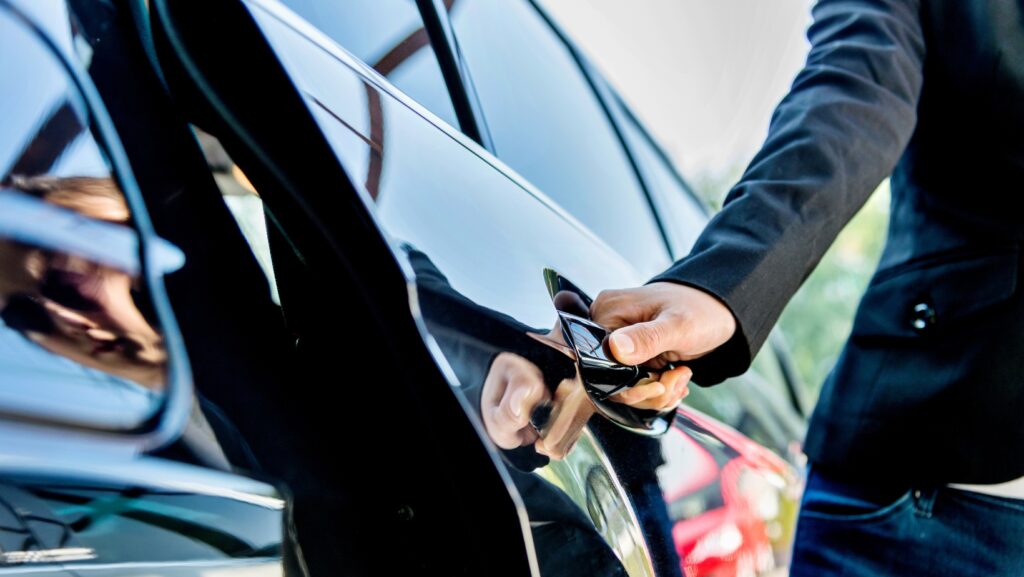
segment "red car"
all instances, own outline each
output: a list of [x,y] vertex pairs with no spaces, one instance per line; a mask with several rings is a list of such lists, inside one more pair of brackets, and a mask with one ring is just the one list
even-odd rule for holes
[[794,468],[776,455],[732,429],[692,409],[684,409],[678,417],[680,423],[664,441],[669,463],[661,475],[673,525],[672,534],[686,577],[739,577],[775,574],[787,565],[800,494],[800,480]]

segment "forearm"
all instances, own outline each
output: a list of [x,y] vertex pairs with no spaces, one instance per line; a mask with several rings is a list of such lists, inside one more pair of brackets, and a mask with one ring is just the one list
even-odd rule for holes
[[689,255],[647,282],[668,281],[696,286],[716,296],[728,306],[737,319],[737,335],[725,345],[694,364],[694,382],[709,385],[744,371],[770,332],[785,305],[820,260],[841,229],[862,206],[870,194],[893,169],[915,128],[917,103],[922,83],[924,40],[919,21],[919,3],[914,0],[820,0],[814,9],[814,22],[807,33],[812,45],[806,64],[773,115],[767,139],[737,185],[729,192],[722,211],[712,219]]

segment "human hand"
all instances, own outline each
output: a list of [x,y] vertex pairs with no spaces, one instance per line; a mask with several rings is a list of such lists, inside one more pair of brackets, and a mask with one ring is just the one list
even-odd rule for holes
[[703,356],[728,341],[736,331],[736,321],[730,310],[713,295],[692,287],[672,282],[655,282],[641,287],[625,289],[613,289],[602,291],[592,303],[590,309],[591,318],[611,331],[609,342],[612,353],[620,363],[634,365],[644,365],[656,369],[664,368],[668,363],[684,362]]
[[[510,352],[502,352],[495,357],[484,383],[481,402],[481,411],[486,432],[499,448],[508,450],[532,444],[537,452],[556,460],[562,459],[571,451],[587,422],[596,411],[578,377],[563,379],[557,386],[553,396],[548,390],[539,367],[524,357]],[[531,421],[532,414],[543,406],[550,411],[545,417],[540,434]]]
[[693,372],[687,367],[681,366],[658,374],[652,372],[652,378],[610,397],[611,400],[637,408],[661,411],[671,410],[689,393],[688,384]]
[[533,443],[540,437],[530,422],[530,417],[539,405],[551,398],[544,381],[540,367],[521,356],[510,352],[502,352],[497,355],[492,363],[484,382],[481,403],[481,413],[486,431],[497,446],[503,449],[512,449]]

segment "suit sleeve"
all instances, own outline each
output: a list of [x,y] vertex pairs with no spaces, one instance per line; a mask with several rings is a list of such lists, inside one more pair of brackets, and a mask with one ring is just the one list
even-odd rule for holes
[[723,208],[709,223],[689,254],[647,282],[668,281],[697,287],[721,299],[737,319],[737,333],[721,347],[690,363],[695,384],[708,386],[745,371],[775,324],[783,308],[820,260],[831,243],[885,177],[891,173],[914,131],[926,44],[920,22],[920,0],[818,0],[813,9],[813,22],[807,33],[811,46],[806,62],[789,91],[774,111],[766,140],[739,181],[728,193]]

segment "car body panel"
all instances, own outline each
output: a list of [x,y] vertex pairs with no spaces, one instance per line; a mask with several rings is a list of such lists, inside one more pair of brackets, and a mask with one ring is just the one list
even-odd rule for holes
[[[479,407],[478,392],[489,353],[511,350],[530,358],[529,347],[516,340],[515,330],[542,332],[556,322],[542,285],[541,270],[552,265],[590,291],[639,281],[639,274],[617,254],[560,212],[551,209],[551,202],[470,143],[463,142],[445,125],[382,85],[383,81],[317,32],[296,21],[282,9],[264,2],[254,2],[256,17],[347,171],[357,176],[364,200],[372,207],[382,229],[410,255],[417,275],[418,305],[433,336],[460,380],[460,387],[473,407]],[[540,467],[537,474],[560,485],[580,508],[596,492],[580,480],[579,461],[571,452],[565,461]],[[624,563],[636,545],[626,538],[628,532],[604,538]],[[586,454],[608,460],[591,434],[583,437]],[[600,529],[607,522],[590,507],[591,521]],[[531,488],[520,484],[529,514],[531,510]],[[651,567],[633,566],[631,574],[644,574]],[[476,346],[478,359],[465,350]],[[618,503],[630,503],[620,493]],[[759,550],[770,551],[765,540]]]
[[[125,452],[121,438],[80,431],[61,439],[47,424],[0,421],[0,435],[24,448],[0,453],[0,479],[17,490],[44,497],[32,506],[55,526],[79,523],[88,503],[113,501],[134,516],[184,514],[179,530],[200,527],[199,543],[213,543],[231,559],[217,560],[190,545],[172,559],[156,549],[128,559],[94,549],[92,558],[72,559],[86,547],[73,547],[56,574],[259,575],[303,570],[293,535],[296,526],[317,559],[313,574],[359,573],[370,566],[425,567],[505,574],[665,575],[727,567],[745,569],[734,553],[752,551],[758,570],[770,570],[784,545],[766,540],[766,516],[748,503],[750,475],[790,482],[788,465],[759,452],[765,449],[686,408],[680,411],[668,436],[683,438],[692,455],[729,455],[728,460],[689,459],[671,442],[639,438],[599,417],[580,427],[562,459],[552,460],[528,447],[502,451],[492,443],[482,423],[481,393],[496,355],[512,353],[536,365],[552,391],[579,376],[566,350],[550,343],[560,323],[544,274],[553,267],[588,294],[642,283],[644,275],[585,224],[475,141],[491,146],[484,129],[467,137],[404,93],[381,74],[273,0],[243,2],[266,43],[249,44],[245,22],[223,21],[255,62],[267,46],[291,82],[272,73],[207,77],[209,62],[190,59],[215,39],[180,35],[174,18],[195,9],[165,1],[154,2],[160,75],[188,118],[216,132],[255,184],[265,204],[272,265],[281,281],[290,275],[279,259],[282,239],[298,251],[322,290],[331,292],[344,274],[355,274],[369,313],[358,318],[380,326],[369,346],[396,352],[389,365],[359,365],[372,357],[345,358],[337,330],[309,331],[298,325],[291,346],[299,362],[333,355],[332,369],[342,366],[354,386],[376,385],[375,374],[405,375],[414,400],[402,413],[340,410],[300,391],[310,383],[302,363],[281,365],[297,372],[263,375],[260,385],[277,379],[279,405],[246,402],[245,381],[217,390],[205,389],[239,425],[239,436],[302,503],[297,526],[292,507],[271,485],[225,471],[231,464],[192,466],[135,452],[169,442],[209,406],[183,411],[189,398],[187,357],[178,351],[176,402],[163,437]],[[147,160],[144,146],[124,153],[95,88],[79,73],[122,188],[126,190],[147,244],[158,244],[142,202],[149,202],[159,229],[182,235],[169,223],[173,198],[160,199],[150,172],[145,196],[138,191],[126,159],[141,167]],[[111,55],[72,35],[63,1],[24,9],[60,38],[53,43],[69,62]],[[221,101],[223,87],[258,86],[275,106],[263,115],[239,108],[235,93]],[[451,3],[423,1],[416,8],[455,45],[455,35],[441,16]],[[327,299],[306,304],[326,322],[344,323],[345,303]],[[176,281],[170,295],[187,321],[193,344],[204,320],[180,305],[189,290]],[[732,523],[743,541],[733,550],[713,549],[706,542]],[[182,278],[204,278],[193,265],[212,266],[187,238],[178,236],[193,267]],[[267,146],[265,126],[273,137],[302,136],[302,153]],[[375,546],[353,552],[361,532],[366,542],[392,542],[400,554],[382,556]],[[411,439],[413,450],[397,463],[392,453],[373,449]],[[242,363],[245,355],[225,345],[225,364]],[[272,298],[289,317],[289,288]],[[343,432],[370,433],[357,450]],[[454,45],[442,55],[442,71],[460,54]],[[710,493],[717,507],[701,509],[691,504]],[[105,84],[102,97],[124,104],[123,96]],[[283,103],[293,95],[306,107],[301,113]],[[672,473],[654,475],[663,454]],[[155,257],[145,251],[149,272],[159,270]],[[204,350],[203,374],[217,358]],[[470,83],[469,71],[460,68],[454,78]],[[310,166],[309,181],[291,171]],[[29,458],[43,448],[52,461]],[[223,5],[213,12],[242,17]],[[335,161],[345,180],[332,179]],[[379,478],[351,479],[368,470]],[[136,539],[129,523],[117,529]],[[227,512],[217,522],[214,502]],[[179,339],[169,315],[170,340]],[[783,489],[766,494],[769,505]],[[456,110],[465,123],[465,101]],[[171,310],[160,294],[163,315]],[[344,554],[363,557],[350,564]]]

